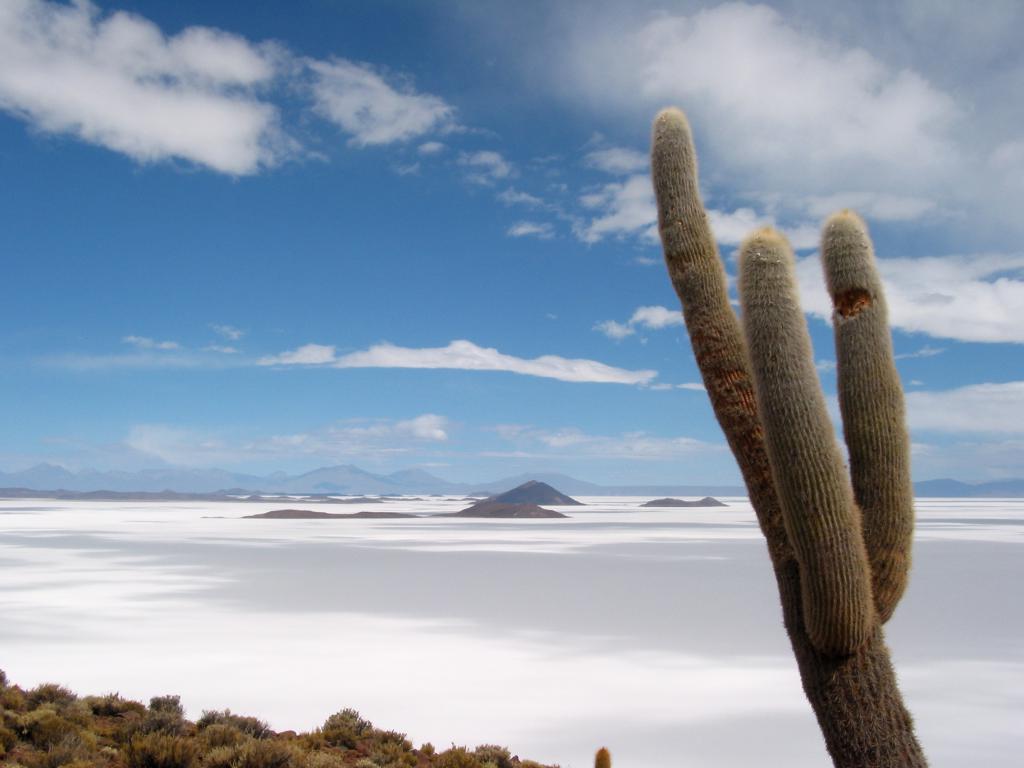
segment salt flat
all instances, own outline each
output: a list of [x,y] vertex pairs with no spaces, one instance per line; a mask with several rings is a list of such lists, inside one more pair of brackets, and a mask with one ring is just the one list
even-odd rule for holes
[[[380,726],[407,731],[415,743],[505,743],[522,756],[574,767],[590,765],[594,748],[607,744],[620,767],[822,765],[827,759],[790,652],[763,542],[746,499],[726,499],[726,509],[640,509],[645,498],[582,498],[587,507],[555,507],[572,517],[555,520],[394,519],[390,520],[247,520],[241,516],[281,507],[281,503],[147,503],[16,500],[0,502],[0,605],[0,666],[21,686],[56,680],[84,694],[114,690],[135,698],[178,692],[192,718],[206,708],[227,708],[267,719],[275,729],[311,729],[336,710],[352,706]],[[1024,578],[1024,499],[921,499],[911,587],[887,630],[899,676],[927,752],[935,765],[1017,766],[1024,745],[1024,609],[1018,586]],[[372,504],[373,511],[452,512],[467,505],[457,498]]]

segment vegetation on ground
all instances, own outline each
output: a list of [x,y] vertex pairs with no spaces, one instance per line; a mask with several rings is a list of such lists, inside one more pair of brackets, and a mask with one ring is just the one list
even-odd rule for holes
[[521,760],[504,747],[484,745],[472,749],[454,745],[440,752],[428,742],[415,749],[404,733],[379,729],[352,709],[344,709],[328,717],[322,726],[308,733],[276,732],[260,719],[224,711],[205,711],[196,722],[187,721],[179,696],[156,696],[147,705],[113,694],[81,697],[61,685],[46,683],[27,690],[10,683],[0,670],[0,765],[4,768],[244,768],[552,768],[530,760]]

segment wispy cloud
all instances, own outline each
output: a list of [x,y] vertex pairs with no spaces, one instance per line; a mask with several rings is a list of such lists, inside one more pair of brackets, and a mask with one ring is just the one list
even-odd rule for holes
[[445,347],[433,348],[407,348],[386,343],[375,345],[364,351],[350,353],[336,359],[332,365],[339,368],[392,368],[451,369],[485,371],[502,371],[569,382],[614,383],[623,384],[647,384],[656,377],[657,372],[652,370],[626,370],[588,359],[573,359],[550,355],[527,359],[501,353],[497,349],[481,347],[467,340],[455,340]]
[[446,442],[449,438],[449,420],[438,414],[427,413],[408,419],[362,419],[339,422],[311,431],[261,436],[257,438],[243,437],[232,433],[162,424],[141,424],[133,426],[124,440],[124,446],[131,451],[173,466],[206,467],[233,466],[252,462],[285,461],[297,458],[304,458],[330,462],[357,457],[361,459],[407,453],[415,449]]
[[373,67],[338,58],[325,61],[307,59],[306,63],[314,75],[313,89],[316,110],[351,136],[350,143],[356,146],[380,145],[413,139],[433,131],[451,129],[454,125],[455,109],[438,96],[416,92],[408,82],[390,83]]
[[239,341],[245,334],[245,332],[233,326],[224,324],[214,324],[210,324],[210,328],[218,335],[230,341]]
[[594,328],[612,339],[619,340],[635,334],[638,327],[653,330],[657,330],[673,326],[685,326],[684,319],[681,311],[671,309],[661,306],[642,306],[637,308],[624,324],[613,320],[608,320],[597,323]]
[[645,170],[650,163],[647,154],[633,149],[621,147],[609,147],[591,151],[584,158],[584,163],[589,167],[609,173],[619,175],[626,175]]
[[191,27],[168,37],[153,23],[137,15],[120,11],[106,16],[88,0],[67,5],[39,0],[13,0],[0,4],[0,107],[46,133],[69,134],[144,162],[179,159],[232,175],[250,174],[279,161],[293,148],[279,128],[279,110],[258,96],[255,89],[275,78],[278,50],[273,46],[255,45],[236,35],[206,27]]
[[554,235],[554,229],[552,224],[548,222],[520,221],[510,226],[506,231],[507,235],[514,238],[529,237],[535,237],[541,239],[551,239]]
[[915,391],[906,394],[908,418],[911,429],[931,432],[1024,434],[1024,381],[1013,381],[1004,383],[982,383],[941,391]]
[[507,205],[523,205],[527,207],[541,207],[545,205],[544,200],[532,194],[513,188],[509,188],[495,195],[499,201]]
[[445,151],[447,147],[444,143],[437,141],[429,141],[423,143],[418,146],[417,150],[420,155],[427,156],[431,156],[439,154]]
[[[543,429],[517,425],[502,425],[495,430],[501,438],[514,444],[514,456],[522,458],[549,458],[571,456],[577,458],[606,459],[610,458],[639,461],[657,461],[693,455],[699,452],[725,450],[722,446],[683,436],[657,436],[644,432],[630,432],[617,435],[602,435],[592,434],[577,428]],[[499,451],[484,454],[494,456],[509,455]]]
[[280,365],[322,365],[334,362],[336,358],[334,346],[314,344],[306,344],[296,349],[269,356],[259,358],[258,364],[263,366]]
[[122,342],[140,349],[151,350],[177,350],[181,349],[180,343],[175,341],[158,341],[151,338],[133,335],[129,335],[122,338]]
[[514,169],[511,163],[503,157],[501,153],[491,150],[480,150],[480,151],[460,153],[457,163],[466,170],[465,178],[472,183],[483,185],[490,185],[498,181],[506,179],[514,174]]

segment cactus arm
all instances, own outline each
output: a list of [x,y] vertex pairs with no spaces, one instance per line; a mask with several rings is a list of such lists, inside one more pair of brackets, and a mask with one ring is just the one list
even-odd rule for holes
[[832,300],[837,364],[838,393],[855,499],[862,512],[865,543],[871,567],[874,600],[879,619],[884,623],[892,614],[905,589],[908,577],[913,526],[913,497],[903,392],[894,362],[884,292],[876,267],[871,242],[864,223],[854,212],[842,211],[828,218],[823,231],[821,252],[827,287]]
[[713,410],[740,468],[774,564],[782,564],[793,557],[785,532],[763,439],[752,380],[739,322],[729,302],[724,268],[700,197],[696,154],[688,121],[681,110],[671,108],[663,110],[654,121],[652,140],[652,173],[658,206],[659,227],[668,273],[681,303],[691,343]]
[[767,450],[782,510],[786,532],[798,560],[806,627],[812,643],[823,653],[837,656],[852,653],[865,643],[873,628],[874,617],[869,568],[857,509],[815,371],[809,335],[797,293],[793,254],[785,238],[770,228],[753,233],[741,246],[739,289],[746,340],[755,379],[758,406],[764,426]]

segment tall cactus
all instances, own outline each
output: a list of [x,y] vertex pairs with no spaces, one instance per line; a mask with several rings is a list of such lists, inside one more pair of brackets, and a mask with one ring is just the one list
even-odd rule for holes
[[668,108],[658,115],[653,128],[652,168],[662,242],[669,275],[680,299],[693,350],[716,415],[738,463],[767,544],[781,599],[784,622],[797,660],[802,682],[836,768],[919,768],[927,765],[899,691],[882,631],[905,588],[913,521],[907,435],[903,420],[903,396],[893,361],[883,294],[866,228],[856,215],[845,211],[827,220],[821,248],[828,286],[833,301],[840,403],[852,477],[847,477],[814,370],[808,331],[798,302],[792,249],[782,235],[768,228],[754,233],[741,245],[739,288],[743,313],[743,328],[729,304],[724,271],[699,193],[696,156],[688,123],[682,111]]

